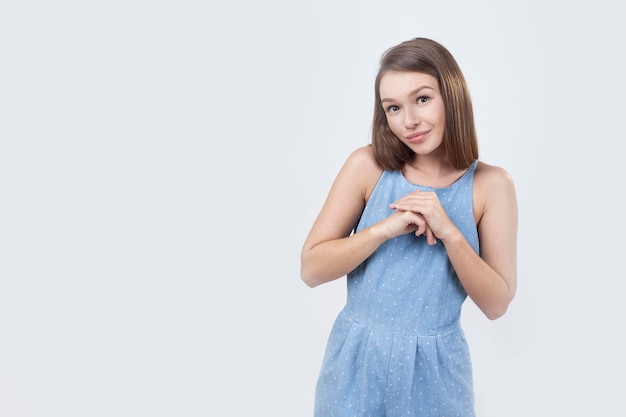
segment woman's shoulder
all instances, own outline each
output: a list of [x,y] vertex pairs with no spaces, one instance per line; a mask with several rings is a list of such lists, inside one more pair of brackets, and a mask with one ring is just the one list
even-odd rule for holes
[[381,166],[376,162],[371,145],[365,145],[354,150],[348,157],[342,170],[343,176],[347,176],[357,183],[359,188],[363,189],[366,199],[368,198],[382,174],[383,170]]
[[515,188],[512,176],[507,170],[499,166],[491,165],[479,160],[475,170],[474,181],[474,192],[475,206],[478,210],[477,214],[484,213],[487,207],[494,206],[494,203],[505,201],[513,202],[516,200],[515,193]]
[[475,171],[475,182],[487,186],[511,186],[513,183],[513,179],[510,173],[502,167],[488,164],[483,161],[478,161]]
[[365,167],[377,167],[380,169],[374,157],[372,145],[365,145],[359,147],[352,151],[348,157],[348,161],[353,163],[362,165]]
[[383,170],[377,162],[376,162],[371,145],[366,145],[358,148],[351,152],[345,163],[346,166],[359,172],[363,175],[373,175],[379,177]]

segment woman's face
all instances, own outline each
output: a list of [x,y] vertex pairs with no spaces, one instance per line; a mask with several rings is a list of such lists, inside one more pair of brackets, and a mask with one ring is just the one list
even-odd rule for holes
[[379,87],[381,102],[389,127],[396,137],[417,154],[426,155],[439,148],[442,144],[445,126],[445,112],[443,99],[440,93],[438,81],[430,75],[417,72],[405,72],[389,71],[382,76]]

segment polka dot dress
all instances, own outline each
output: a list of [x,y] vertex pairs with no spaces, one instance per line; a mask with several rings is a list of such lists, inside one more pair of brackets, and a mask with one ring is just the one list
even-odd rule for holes
[[[410,233],[387,241],[363,263],[347,276],[347,304],[338,315],[330,334],[316,388],[315,417],[474,417],[472,373],[469,349],[460,325],[461,306],[467,297],[441,243],[429,247],[425,237]],[[476,160],[459,180],[445,188],[424,187],[407,182],[400,171],[384,171],[370,198],[357,227],[357,232],[391,215],[390,203],[417,189],[436,192],[448,215],[478,254],[478,237],[473,214],[473,182]]]

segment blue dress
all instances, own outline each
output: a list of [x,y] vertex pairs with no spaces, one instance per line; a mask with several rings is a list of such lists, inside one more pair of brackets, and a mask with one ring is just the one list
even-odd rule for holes
[[[347,276],[347,299],[331,330],[316,388],[315,417],[474,417],[474,405],[471,364],[468,345],[460,325],[461,307],[467,296],[453,268],[442,243],[429,246],[425,237],[410,233],[386,241],[365,261]],[[461,178],[448,187],[435,188],[416,185],[407,181],[400,171],[384,171],[367,203],[356,230],[361,230],[391,215],[390,203],[417,189],[436,192],[449,217],[461,231],[474,250],[478,253],[478,235],[473,213],[473,183],[476,160]]]

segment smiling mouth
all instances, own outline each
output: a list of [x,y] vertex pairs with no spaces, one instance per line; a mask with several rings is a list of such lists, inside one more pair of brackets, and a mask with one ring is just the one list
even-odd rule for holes
[[422,131],[414,133],[406,137],[408,141],[413,143],[420,142],[430,133],[430,130],[426,131]]

